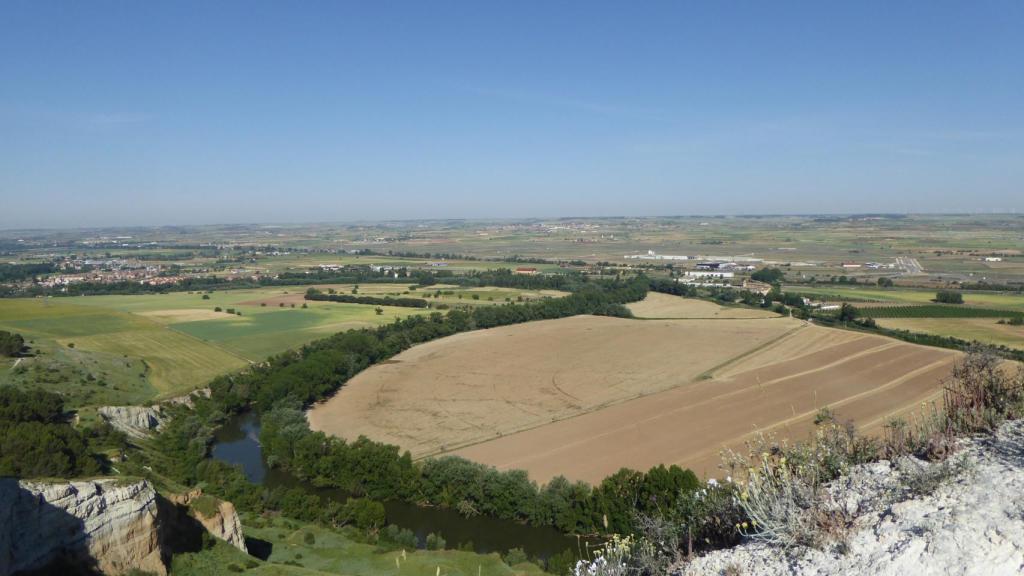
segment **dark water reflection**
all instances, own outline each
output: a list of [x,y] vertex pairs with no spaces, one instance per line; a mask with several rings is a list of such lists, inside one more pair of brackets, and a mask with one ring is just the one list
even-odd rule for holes
[[[568,549],[576,551],[579,545],[576,537],[563,534],[551,528],[533,527],[513,522],[485,517],[466,518],[453,511],[436,508],[425,508],[402,502],[385,502],[387,522],[414,531],[422,546],[428,533],[438,533],[446,539],[448,547],[453,548],[470,542],[477,553],[504,552],[513,547],[521,548],[531,557],[547,558]],[[344,502],[350,495],[342,490],[314,487],[281,470],[268,468],[262,454],[258,439],[260,430],[258,416],[253,413],[247,413],[232,418],[216,432],[211,457],[228,463],[241,465],[248,480],[271,488],[300,486],[319,495]]]

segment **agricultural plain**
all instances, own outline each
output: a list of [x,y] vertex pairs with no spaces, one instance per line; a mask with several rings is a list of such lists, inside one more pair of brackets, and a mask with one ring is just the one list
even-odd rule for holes
[[403,446],[417,457],[434,454],[572,417],[613,404],[683,385],[736,356],[763,346],[800,327],[799,321],[780,317],[751,320],[637,320],[603,317],[581,316],[464,333],[417,346],[356,376],[333,397],[309,411],[311,427],[347,438],[362,436]]
[[[18,332],[30,341],[35,354],[0,368],[0,383],[32,382],[64,394],[69,406],[134,403],[180,395],[206,385],[212,378],[281,352],[344,330],[378,326],[411,315],[430,313],[425,309],[373,305],[303,300],[307,285],[209,292],[0,299],[0,329]],[[533,291],[502,288],[467,288],[441,285],[417,292],[410,284],[318,285],[319,289],[359,295],[419,297],[448,307],[496,305],[515,300],[531,300],[562,295],[553,291]]]
[[539,482],[559,475],[594,483],[623,467],[645,469],[658,464],[679,464],[707,476],[719,475],[720,449],[741,447],[757,431],[802,438],[811,428],[815,412],[826,406],[865,429],[877,431],[893,415],[912,410],[936,395],[957,353],[913,345],[882,337],[818,327],[778,316],[755,319],[630,319],[575,317],[462,334],[418,346],[354,378],[332,399],[314,407],[308,415],[312,428],[347,438],[366,437],[399,445],[419,457],[448,452],[505,469],[525,469]]

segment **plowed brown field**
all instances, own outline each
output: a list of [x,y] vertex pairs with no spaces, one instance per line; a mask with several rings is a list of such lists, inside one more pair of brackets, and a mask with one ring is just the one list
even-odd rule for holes
[[860,427],[875,431],[892,415],[912,409],[936,395],[957,354],[946,350],[917,346],[885,338],[810,326],[789,318],[709,320],[634,320],[594,317],[574,317],[461,334],[416,347],[357,376],[334,397],[309,411],[311,427],[350,439],[362,435],[410,449],[416,457],[449,452],[503,469],[522,468],[541,483],[557,475],[595,482],[623,467],[645,469],[661,463],[678,464],[706,476],[718,475],[719,453],[723,447],[739,448],[758,430],[798,438],[806,437],[817,409],[829,405],[841,419],[853,419]]

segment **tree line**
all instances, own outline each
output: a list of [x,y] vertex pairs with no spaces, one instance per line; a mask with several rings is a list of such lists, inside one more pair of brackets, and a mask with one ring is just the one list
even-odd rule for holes
[[585,282],[567,297],[520,304],[510,304],[412,317],[372,329],[350,330],[313,343],[297,351],[281,354],[245,372],[215,379],[211,384],[211,399],[197,401],[195,411],[166,427],[157,441],[174,476],[188,483],[218,484],[205,460],[211,425],[232,413],[251,408],[260,412],[262,424],[260,443],[268,464],[288,471],[315,486],[331,486],[371,500],[397,500],[448,507],[467,515],[480,514],[557,528],[567,532],[631,532],[637,512],[652,513],[659,507],[672,505],[680,494],[699,486],[695,474],[677,467],[658,467],[646,472],[623,470],[593,487],[558,477],[541,488],[522,471],[502,471],[455,457],[436,458],[414,463],[408,452],[401,452],[398,447],[362,438],[350,442],[310,430],[301,408],[334,392],[357,373],[414,345],[464,331],[581,314],[631,316],[623,304],[644,298],[651,283],[646,277],[625,280]]
[[419,308],[426,308],[430,305],[425,299],[417,298],[405,298],[365,296],[342,294],[326,294],[314,288],[310,288],[305,295],[305,300],[361,304],[384,306],[389,306]]

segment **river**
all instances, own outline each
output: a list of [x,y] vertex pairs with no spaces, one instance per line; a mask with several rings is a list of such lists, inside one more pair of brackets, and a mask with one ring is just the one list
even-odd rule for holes
[[[510,521],[481,516],[467,518],[451,510],[429,507],[422,507],[399,501],[384,502],[388,523],[412,530],[423,547],[427,534],[435,533],[444,537],[450,549],[471,543],[473,550],[479,553],[504,552],[512,548],[521,548],[531,557],[547,558],[568,549],[577,551],[582,543],[574,536],[566,535],[552,528],[530,526]],[[233,417],[215,433],[215,442],[212,449],[212,457],[228,463],[241,465],[248,479],[252,482],[273,488],[278,486],[289,487],[299,486],[324,497],[344,502],[350,495],[342,490],[314,487],[279,469],[271,469],[266,465],[258,440],[260,429],[258,415],[250,412]]]

